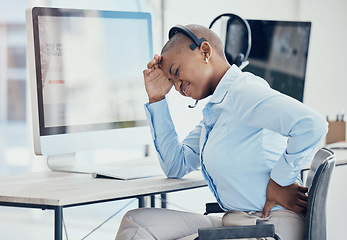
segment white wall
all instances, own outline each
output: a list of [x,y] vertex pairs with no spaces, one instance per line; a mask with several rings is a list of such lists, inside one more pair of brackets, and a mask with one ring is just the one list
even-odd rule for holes
[[304,101],[308,105],[316,109],[322,114],[328,115],[332,117],[341,111],[347,111],[347,84],[345,56],[347,56],[347,49],[346,45],[347,39],[347,1],[343,0],[300,0],[299,15],[301,19],[312,21],[311,39],[310,43],[309,58],[307,70],[307,78]]

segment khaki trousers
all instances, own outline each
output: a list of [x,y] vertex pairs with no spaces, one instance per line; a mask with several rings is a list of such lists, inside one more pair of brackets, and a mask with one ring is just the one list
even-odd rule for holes
[[272,211],[268,218],[260,218],[262,212],[249,212],[231,211],[220,216],[212,215],[205,215],[179,211],[166,209],[154,208],[142,208],[129,211],[123,218],[115,240],[172,240],[176,239],[185,240],[192,240],[196,237],[199,228],[209,227],[232,226],[266,224],[274,224],[276,233],[283,240],[303,240],[304,217],[296,213],[284,209]]

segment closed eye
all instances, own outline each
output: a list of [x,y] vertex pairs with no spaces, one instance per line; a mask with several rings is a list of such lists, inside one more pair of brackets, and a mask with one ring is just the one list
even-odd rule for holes
[[178,74],[179,68],[180,67],[178,67],[175,72],[175,76],[176,76],[180,75]]

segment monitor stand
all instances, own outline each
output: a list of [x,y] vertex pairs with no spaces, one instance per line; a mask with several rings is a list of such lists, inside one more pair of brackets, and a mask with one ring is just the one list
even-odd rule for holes
[[79,173],[83,173],[87,174],[93,172],[93,164],[87,165],[83,165],[79,163],[78,162],[76,158],[76,153],[68,153],[70,154],[65,154],[53,155],[47,156],[47,164],[49,168],[53,171],[68,172]]
[[[95,162],[96,159],[88,152],[79,152],[77,153],[59,154],[55,155],[51,155],[47,156],[47,164],[49,168],[53,171],[66,172],[78,173],[91,174],[96,171],[101,170],[108,169],[114,167],[119,167],[118,162],[100,164]],[[142,158],[148,158],[149,154],[149,146],[147,143],[144,147],[144,154]]]

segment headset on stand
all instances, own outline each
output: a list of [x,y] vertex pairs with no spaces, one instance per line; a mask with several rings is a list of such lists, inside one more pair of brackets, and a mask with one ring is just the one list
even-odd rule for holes
[[228,25],[233,23],[233,22],[238,20],[242,25],[247,36],[247,47],[245,51],[241,52],[235,57],[230,54],[227,50],[227,41],[225,44],[225,54],[229,63],[232,65],[235,64],[241,69],[248,65],[248,61],[247,60],[251,50],[251,45],[252,41],[251,36],[251,29],[249,24],[248,21],[235,14],[229,13],[225,13],[216,17],[211,23],[209,27],[209,29],[211,29],[215,22],[219,19],[223,17],[229,17],[228,24]]
[[[228,61],[231,65],[235,64],[242,69],[244,67],[248,64],[247,60],[250,52],[251,46],[251,31],[248,22],[237,15],[229,13],[225,13],[218,16],[212,21],[209,27],[209,30],[217,20],[225,16],[230,18],[229,21],[234,21],[232,20],[237,19],[243,24],[247,31],[247,41],[248,45],[247,49],[245,53],[240,53],[234,60],[233,58],[230,54],[225,51],[226,56]],[[169,30],[169,39],[177,33],[179,32],[184,34],[190,38],[193,42],[190,46],[190,48],[192,51],[198,47],[200,47],[201,43],[205,42],[206,41],[203,37],[199,38],[188,28],[182,25],[176,25]],[[197,99],[194,105],[188,105],[189,108],[195,108],[197,105],[198,101]]]

